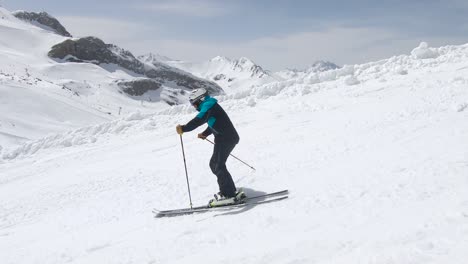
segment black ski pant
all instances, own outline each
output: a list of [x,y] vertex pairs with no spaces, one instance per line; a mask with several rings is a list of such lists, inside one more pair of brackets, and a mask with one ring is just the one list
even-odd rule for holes
[[213,154],[210,161],[210,167],[212,171],[217,177],[218,185],[219,185],[219,189],[222,195],[226,197],[234,197],[236,192],[236,188],[232,178],[226,167],[226,163],[227,159],[237,143],[238,142],[221,141],[215,143],[214,148]]

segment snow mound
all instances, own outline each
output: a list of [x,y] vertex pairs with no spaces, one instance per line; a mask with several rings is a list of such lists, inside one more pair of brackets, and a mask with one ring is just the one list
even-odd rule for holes
[[412,50],[411,54],[414,58],[419,59],[427,59],[436,58],[439,56],[439,52],[438,49],[432,48],[429,47],[428,43],[424,42],[421,42],[419,46],[416,48]]
[[128,128],[134,125],[145,125],[145,124],[137,122],[148,117],[138,112],[130,114],[125,118],[97,125],[82,128],[64,133],[48,136],[41,139],[28,142],[8,152],[3,154],[2,158],[5,160],[11,160],[16,158],[29,156],[34,154],[40,150],[64,148],[88,144],[96,142],[99,136],[116,135],[124,133]]
[[356,85],[360,83],[360,81],[354,76],[350,76],[345,79],[345,84],[349,85],[350,86]]
[[161,110],[153,114],[144,114],[138,111],[130,113],[123,118],[119,119],[66,132],[48,136],[41,139],[30,141],[12,149],[6,149],[1,157],[4,160],[12,160],[31,156],[41,150],[56,149],[60,149],[95,143],[100,139],[104,139],[111,136],[122,135],[130,135],[142,131],[152,131],[160,128],[161,123],[165,125],[170,124],[176,125],[175,116],[180,115],[192,114],[196,112],[190,105],[179,105],[167,109]]
[[[314,84],[339,80],[344,77],[347,78],[356,78],[361,81],[373,80],[398,75],[406,75],[413,71],[429,68],[448,63],[458,63],[468,59],[468,45],[452,46],[446,46],[438,48],[429,48],[427,43],[421,43],[421,45],[413,50],[410,56],[406,55],[395,56],[388,59],[357,65],[346,65],[341,68],[324,72],[311,73],[297,80],[298,83],[310,84]],[[433,60],[425,60],[430,58]]]

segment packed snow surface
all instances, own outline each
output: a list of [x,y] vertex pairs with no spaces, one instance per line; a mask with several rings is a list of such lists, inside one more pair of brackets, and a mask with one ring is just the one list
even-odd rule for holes
[[[385,60],[318,73],[309,73],[294,79],[266,84],[218,97],[220,103],[229,114],[242,137],[233,154],[255,167],[256,172],[234,159],[228,159],[228,166],[238,187],[243,187],[248,195],[290,189],[290,197],[284,201],[234,210],[168,218],[154,219],[152,209],[186,208],[189,204],[180,138],[175,132],[175,126],[189,121],[196,113],[189,105],[183,105],[122,113],[121,117],[101,113],[127,102],[106,89],[87,89],[87,84],[92,85],[126,74],[122,72],[108,72],[96,66],[69,64],[64,66],[44,65],[46,46],[42,34],[50,34],[20,23],[1,9],[6,18],[0,24],[0,33],[16,36],[38,44],[30,51],[28,45],[0,40],[0,93],[0,115],[7,144],[0,144],[0,263],[288,263],[456,263],[466,263],[468,241],[468,45],[433,48],[423,43],[408,55],[396,56]],[[217,190],[217,183],[208,166],[212,145],[196,138],[197,131],[182,135],[194,205],[205,204]],[[86,103],[70,96],[71,91],[99,93]],[[27,132],[38,127],[58,133],[46,136]],[[62,37],[50,36],[47,41],[60,41]],[[100,110],[96,105],[104,102],[110,105]],[[15,104],[7,98],[24,98]],[[53,89],[64,84],[69,90]],[[69,123],[68,130],[59,129]],[[139,109],[135,104],[129,109]]]
[[[436,48],[429,59],[420,52],[428,47],[422,45],[413,54],[306,76],[302,78],[258,87],[250,92],[242,92],[218,98],[238,129],[241,139],[233,153],[255,167],[255,172],[233,158],[228,160],[228,166],[238,187],[244,187],[249,195],[286,189],[291,190],[290,198],[280,202],[225,212],[212,212],[195,215],[154,219],[152,208],[165,209],[187,207],[189,203],[179,136],[175,132],[175,126],[190,120],[197,113],[187,105],[176,106],[151,114],[135,113],[113,121],[78,129],[37,140],[16,148],[3,149],[0,164],[0,257],[4,263],[341,263],[466,263],[468,243],[468,60],[468,45]],[[196,132],[183,134],[193,204],[205,204],[217,190],[216,180],[208,168],[212,147],[208,142],[197,139]]]

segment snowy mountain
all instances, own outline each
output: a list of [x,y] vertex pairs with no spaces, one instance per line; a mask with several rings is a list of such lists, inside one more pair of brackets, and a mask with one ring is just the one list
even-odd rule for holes
[[300,70],[298,69],[287,69],[282,71],[276,72],[275,73],[276,76],[278,76],[283,79],[299,78],[302,77],[307,74],[322,72],[336,69],[340,68],[339,66],[331,62],[327,61],[317,61],[305,69]]
[[0,146],[6,146],[15,145],[28,140],[41,138],[50,133],[60,132],[110,120],[107,110],[98,105],[97,101],[90,98],[89,102],[82,96],[78,95],[78,89],[91,92],[89,88],[90,84],[84,84],[85,76],[78,78],[80,70],[77,66],[73,72],[72,67],[67,70],[55,68],[55,64],[47,57],[47,53],[51,46],[58,42],[62,41],[64,37],[22,21],[16,18],[7,10],[0,8],[0,33],[2,37],[0,44]]
[[[241,140],[232,153],[257,168],[256,172],[234,159],[228,159],[228,166],[238,187],[244,187],[248,196],[288,188],[291,194],[288,200],[230,211],[222,211],[172,218],[154,219],[151,210],[187,207],[189,203],[180,138],[175,132],[175,126],[189,121],[196,113],[189,105],[179,105],[165,108],[150,114],[134,114],[97,125],[91,125],[34,141],[17,148],[3,148],[0,163],[0,258],[5,263],[333,263],[441,263],[462,264],[466,262],[468,242],[468,195],[467,191],[468,160],[468,45],[433,48],[423,43],[408,55],[395,56],[388,59],[321,72],[308,73],[301,77],[255,87],[249,92],[239,92],[217,97],[237,128]],[[182,134],[192,197],[194,205],[205,204],[218,189],[208,165],[213,145],[196,138],[195,132]],[[66,74],[82,64],[70,64],[59,73]],[[1,62],[11,53],[1,52]],[[102,68],[90,64],[97,72],[101,74]],[[8,78],[2,78],[2,88]]]
[[21,11],[12,13],[0,7],[0,103],[0,146],[13,146],[34,139],[40,139],[47,135],[108,121],[136,111],[147,112],[167,108],[169,104],[185,103],[187,99],[186,91],[202,87],[206,88],[214,94],[223,93],[222,89],[216,84],[169,66],[158,67],[139,61],[129,51],[92,37],[77,39],[69,38],[66,29],[55,19],[46,13],[32,13]]
[[112,44],[107,44],[95,37],[86,37],[75,40],[69,39],[52,47],[51,51],[47,54],[52,58],[59,59],[58,62],[92,63],[100,66],[106,69],[112,70],[112,68],[119,67],[140,78],[133,80],[123,80],[117,81],[117,85],[122,88],[122,91],[131,96],[137,96],[152,101],[152,97],[157,101],[161,99],[171,105],[176,104],[185,103],[187,99],[184,92],[199,88],[204,88],[209,91],[213,96],[223,92],[222,88],[214,83],[194,76],[188,73],[164,64],[152,65],[154,64],[146,64],[134,57],[131,52]]
[[166,57],[163,58],[150,54],[139,57],[144,61],[158,65],[162,63],[172,66],[191,73],[198,77],[213,81],[220,85],[227,94],[245,90],[249,90],[256,86],[283,80],[276,77],[249,59],[244,57],[234,60],[226,57],[218,56],[208,61],[200,63],[186,62],[188,61],[171,60]]

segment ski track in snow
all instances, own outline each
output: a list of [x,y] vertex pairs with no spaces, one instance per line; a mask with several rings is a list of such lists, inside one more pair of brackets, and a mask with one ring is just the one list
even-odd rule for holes
[[[287,188],[291,192],[289,200],[227,212],[216,212],[172,218],[153,219],[152,208],[165,209],[189,206],[179,138],[175,133],[175,124],[188,122],[196,113],[188,106],[174,106],[152,114],[134,113],[121,119],[82,128],[32,141],[13,149],[0,148],[0,258],[3,263],[331,263],[466,263],[468,242],[468,147],[468,78],[467,45],[432,48],[422,44],[408,56],[397,56],[389,59],[306,76],[296,79],[257,87],[252,90],[218,97],[238,129],[242,140],[232,153],[257,168],[256,173],[232,158],[227,163],[238,187],[245,187],[248,193],[269,192]],[[218,188],[208,166],[212,145],[196,138],[196,131],[183,136],[194,205],[204,204]]]

